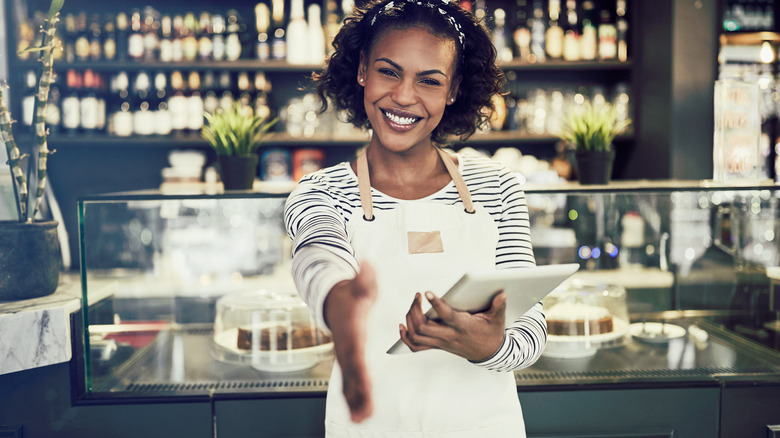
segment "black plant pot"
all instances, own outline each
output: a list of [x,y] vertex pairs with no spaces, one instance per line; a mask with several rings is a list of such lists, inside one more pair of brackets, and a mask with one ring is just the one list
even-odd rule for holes
[[0,301],[20,300],[45,296],[53,293],[58,285],[61,266],[61,256],[57,230],[58,223],[54,221],[23,223],[12,221],[0,221]]
[[225,190],[247,190],[252,188],[257,171],[259,159],[258,155],[255,154],[247,156],[218,156],[220,167],[220,174]]
[[575,152],[575,163],[577,175],[579,182],[584,185],[605,184],[610,182],[615,154],[613,148],[608,151]]

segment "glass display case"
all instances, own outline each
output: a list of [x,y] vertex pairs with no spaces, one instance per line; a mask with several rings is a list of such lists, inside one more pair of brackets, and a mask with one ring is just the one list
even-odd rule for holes
[[[726,187],[696,181],[617,182],[606,186],[526,187],[537,264],[578,262],[582,269],[544,300],[550,334],[547,352],[533,367],[515,372],[519,391],[571,388],[671,385],[698,385],[736,378],[779,380],[780,372],[780,299],[779,284],[780,190],[775,185]],[[220,194],[169,194],[138,192],[85,197],[78,201],[84,301],[83,353],[78,371],[83,380],[80,397],[95,399],[124,399],[158,397],[259,397],[325,393],[333,358],[332,346],[298,299],[290,272],[290,243],[283,229],[282,211],[286,195],[243,192]]]

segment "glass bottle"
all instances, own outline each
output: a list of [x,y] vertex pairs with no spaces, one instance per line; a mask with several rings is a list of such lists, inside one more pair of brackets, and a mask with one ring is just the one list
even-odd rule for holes
[[255,5],[255,15],[256,27],[258,34],[256,49],[256,55],[258,60],[265,61],[270,59],[270,49],[268,32],[270,25],[270,12],[268,6],[262,2]]
[[70,135],[78,133],[80,125],[80,98],[79,94],[81,87],[81,76],[75,69],[68,69],[66,76],[67,95],[62,99],[62,124],[65,131]]
[[129,76],[126,72],[122,71],[116,75],[114,85],[117,93],[113,100],[111,114],[109,125],[113,126],[112,130],[115,136],[126,137],[133,135],[133,113],[131,105],[130,88]]
[[184,33],[184,19],[182,15],[174,15],[172,22],[173,24],[173,39],[171,47],[171,60],[174,62],[178,62],[184,59],[183,41]]
[[93,61],[99,60],[103,57],[102,30],[100,22],[100,18],[98,14],[94,14],[91,19],[89,27],[89,59]]
[[610,11],[606,9],[602,9],[600,13],[600,23],[598,27],[598,51],[599,59],[604,60],[612,60],[617,58],[617,31],[616,26],[612,19]]
[[616,9],[616,14],[617,18],[616,22],[617,32],[617,57],[619,61],[624,62],[628,61],[628,21],[626,17],[626,0],[617,0]]
[[[582,33],[580,33],[576,1],[572,0],[567,0],[566,3],[567,12],[566,27],[564,34],[564,49],[563,58],[568,61],[576,61],[582,59],[593,59],[588,57],[588,47],[591,36],[589,33],[589,22],[587,14],[589,0],[583,1],[583,26]],[[594,47],[594,55],[595,57],[595,44]],[[595,35],[595,27],[594,31],[593,35]]]
[[545,46],[547,55],[552,59],[558,59],[562,57],[563,53],[563,47],[564,33],[563,29],[559,24],[561,9],[561,0],[549,0],[548,6],[549,18],[545,39],[546,46]]
[[151,109],[150,101],[151,87],[151,81],[148,74],[141,70],[137,75],[134,85],[133,112],[133,132],[137,135],[146,136],[154,133],[154,115]]
[[110,14],[106,14],[104,21],[104,36],[102,48],[103,57],[107,60],[114,60],[117,56],[117,40],[115,20],[114,16]]
[[231,111],[234,101],[232,89],[232,81],[231,76],[229,71],[223,71],[219,77],[219,83],[220,95],[219,108],[224,111]]
[[182,45],[184,60],[189,61],[193,61],[197,59],[198,53],[198,42],[196,34],[198,27],[198,23],[193,12],[187,12],[184,17],[184,23],[182,33],[183,37],[182,40]]
[[80,128],[84,134],[90,135],[96,132],[98,124],[98,108],[99,108],[97,96],[95,76],[94,72],[90,69],[86,69],[83,74],[83,78],[80,101]]
[[528,60],[531,62],[544,62],[546,58],[545,47],[545,37],[546,31],[544,19],[544,12],[541,1],[534,1],[533,8],[533,18],[530,24],[531,32],[531,55]]
[[272,0],[272,6],[273,38],[271,49],[271,54],[273,59],[282,60],[287,59],[287,45],[284,22],[285,21],[284,0]]
[[314,65],[322,65],[325,61],[325,38],[321,15],[321,10],[319,4],[311,4],[308,8],[308,35],[309,59],[308,63]]
[[226,48],[225,35],[226,25],[224,16],[220,14],[216,14],[212,16],[212,58],[216,61],[220,61],[224,59],[226,55]]
[[187,98],[184,93],[185,89],[184,78],[180,71],[173,71],[170,78],[171,94],[168,100],[168,109],[171,115],[171,127],[173,132],[182,132],[186,130],[187,126],[187,111],[188,105]]
[[187,129],[191,132],[199,132],[203,125],[204,119],[204,105],[202,95],[200,75],[197,71],[191,71],[188,77],[188,90],[189,88],[187,107]]
[[125,60],[129,57],[128,52],[128,42],[129,37],[128,32],[128,28],[129,24],[127,15],[123,12],[119,12],[116,17],[116,46],[117,58],[120,60]]
[[142,27],[144,51],[144,59],[148,61],[159,59],[159,44],[160,22],[157,11],[149,5],[143,9],[143,23]]
[[154,113],[154,133],[158,135],[169,135],[172,131],[171,118],[171,114],[168,108],[168,100],[167,79],[166,74],[162,72],[158,72],[154,78],[154,94],[152,100],[152,109]]
[[531,52],[530,48],[531,38],[531,33],[528,21],[528,6],[526,0],[516,0],[515,11],[515,17],[513,38],[515,49],[515,56],[525,61],[529,61]]
[[159,58],[161,62],[169,62],[173,61],[173,40],[172,31],[173,33],[172,19],[170,15],[163,15],[160,20],[160,30],[159,53]]
[[127,49],[129,58],[138,61],[144,58],[144,38],[142,32],[142,19],[140,10],[135,9],[131,14],[130,21],[130,28],[128,36]]
[[67,63],[72,63],[76,60],[75,47],[75,43],[78,36],[76,32],[77,27],[75,16],[71,13],[65,14],[64,23],[65,30],[64,37],[63,57]]
[[24,76],[24,81],[25,85],[24,90],[24,96],[22,99],[22,122],[24,126],[32,126],[35,109],[35,97],[37,86],[37,76],[35,70],[28,70]]
[[87,18],[85,12],[80,12],[77,17],[77,29],[76,33],[77,35],[75,43],[75,50],[76,60],[81,61],[87,61],[90,56],[90,37],[87,25]]
[[238,12],[234,10],[229,10],[227,13],[227,23],[226,30],[227,34],[225,51],[226,59],[233,61],[240,59],[242,54],[242,47],[239,35],[240,29],[240,25],[238,19]]
[[199,29],[198,42],[198,51],[199,59],[203,61],[211,60],[213,56],[213,45],[212,34],[213,30],[212,23],[212,18],[210,14],[204,11],[199,15],[199,24],[198,31]]

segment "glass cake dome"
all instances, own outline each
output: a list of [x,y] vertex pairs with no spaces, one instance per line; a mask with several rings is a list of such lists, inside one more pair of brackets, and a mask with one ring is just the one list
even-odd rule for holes
[[620,285],[596,282],[587,282],[573,278],[565,282],[542,300],[548,328],[548,344],[542,356],[557,358],[578,358],[592,356],[601,348],[609,348],[622,346],[630,340],[628,312],[625,289]]
[[216,303],[212,354],[218,360],[231,363],[249,365],[261,371],[281,372],[298,371],[313,367],[332,351],[332,341],[320,328],[299,296],[293,292],[273,292],[264,290],[238,292],[223,296]]

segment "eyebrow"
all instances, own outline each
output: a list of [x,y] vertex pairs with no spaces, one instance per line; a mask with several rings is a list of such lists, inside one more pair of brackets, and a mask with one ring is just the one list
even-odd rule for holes
[[[446,77],[448,76],[440,70],[436,69],[430,69],[432,70],[427,70],[417,73],[417,76],[425,76],[433,74],[440,74]],[[398,70],[403,71],[403,68],[399,65],[391,60],[387,58],[376,58],[375,62],[383,61],[391,65]]]

